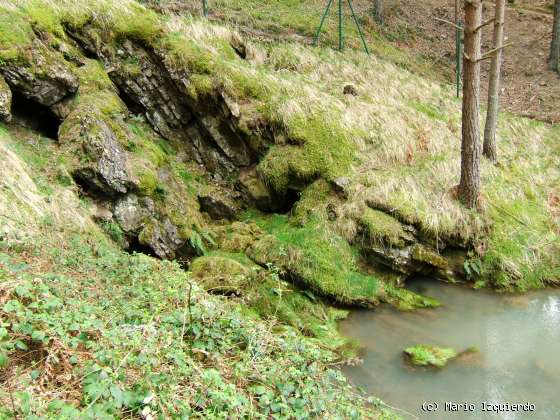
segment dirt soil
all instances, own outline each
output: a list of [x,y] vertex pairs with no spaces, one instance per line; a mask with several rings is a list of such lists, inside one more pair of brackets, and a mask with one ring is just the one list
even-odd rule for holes
[[[511,43],[504,53],[501,99],[502,108],[515,114],[552,122],[560,122],[560,76],[548,68],[549,49],[552,32],[552,0],[516,0],[513,5],[508,1],[507,6],[505,31],[506,43]],[[403,36],[401,40],[395,40],[402,47],[436,60],[453,68],[455,60],[455,36],[453,27],[436,19],[454,20],[455,0],[389,0],[386,16],[385,31],[392,33],[396,27],[399,33],[413,33],[413,36]],[[489,25],[483,30],[483,52],[491,50],[493,26]],[[483,101],[486,100],[490,60],[483,62],[482,81]],[[484,21],[494,16],[494,2],[484,2]]]

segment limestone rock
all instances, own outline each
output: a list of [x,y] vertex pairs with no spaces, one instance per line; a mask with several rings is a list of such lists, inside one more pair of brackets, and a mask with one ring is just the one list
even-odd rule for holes
[[167,217],[162,222],[152,218],[149,224],[144,227],[138,238],[139,243],[152,249],[157,256],[163,259],[174,259],[178,250],[185,244],[185,239],[182,239],[177,228]]
[[350,179],[346,177],[341,177],[332,181],[332,185],[335,191],[339,194],[344,198],[348,198],[349,190],[351,183]]
[[0,121],[4,121],[8,122],[11,121],[12,116],[11,115],[11,107],[12,95],[11,91],[9,87],[0,75]]
[[259,176],[255,168],[251,168],[241,169],[237,183],[237,187],[240,191],[244,200],[248,204],[256,207],[262,211],[272,211],[280,207],[282,203],[276,203],[273,196]]
[[53,53],[46,51],[42,48],[35,48],[33,51],[33,62],[26,65],[18,64],[8,64],[2,69],[3,76],[14,92],[18,92],[27,98],[45,106],[51,106],[68,96],[77,92],[79,85],[78,79],[69,67],[65,65],[64,61],[51,56]]
[[205,116],[199,119],[207,134],[219,147],[224,154],[237,166],[248,166],[251,162],[251,158],[249,150],[244,141],[234,132],[224,125],[222,118],[211,116]]
[[144,225],[146,220],[155,213],[153,201],[146,197],[140,198],[134,194],[127,194],[126,196],[117,200],[114,205],[114,217],[123,231],[128,234],[134,233],[138,233]]
[[233,201],[223,197],[219,194],[205,195],[199,195],[198,198],[201,210],[209,214],[213,219],[218,220],[225,219],[232,220],[236,219],[240,209]]
[[78,154],[81,158],[77,168],[73,172],[74,176],[94,192],[108,195],[123,194],[127,193],[130,188],[134,188],[134,184],[128,170],[127,155],[109,124],[99,115],[89,115],[85,113],[80,113],[66,119],[61,128],[59,141],[72,152]]

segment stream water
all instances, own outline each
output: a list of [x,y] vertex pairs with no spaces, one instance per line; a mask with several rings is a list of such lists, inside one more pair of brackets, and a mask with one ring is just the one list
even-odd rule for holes
[[[364,347],[363,364],[342,369],[354,385],[361,387],[390,405],[401,408],[412,414],[404,418],[439,419],[560,419],[560,290],[548,290],[522,295],[503,295],[422,279],[412,281],[409,287],[413,291],[437,298],[442,304],[440,308],[420,310],[407,313],[399,312],[385,305],[374,311],[354,311],[340,326],[342,334],[357,339]],[[427,344],[451,347],[459,351],[475,346],[479,352],[460,357],[441,369],[412,367],[403,358],[403,349],[414,344]],[[468,404],[458,409],[446,403]],[[533,404],[522,407],[512,407],[511,404]]]

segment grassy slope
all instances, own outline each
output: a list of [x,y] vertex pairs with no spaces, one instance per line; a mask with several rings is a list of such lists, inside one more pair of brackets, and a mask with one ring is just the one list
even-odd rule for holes
[[346,418],[354,417],[375,418],[381,415],[378,409],[365,407],[365,401],[347,386],[338,372],[327,367],[336,355],[290,329],[279,332],[274,322],[264,322],[241,306],[207,294],[175,263],[160,261],[141,255],[130,255],[119,250],[88,217],[88,202],[79,201],[75,187],[42,172],[39,155],[48,156],[56,149],[49,141],[24,131],[14,138],[0,125],[0,154],[6,163],[0,203],[10,203],[10,209],[1,207],[2,233],[0,240],[0,363],[2,387],[0,394],[0,417],[13,415],[13,406],[19,416],[72,419],[81,414],[98,418],[129,416],[148,407],[154,415],[167,417],[185,415],[202,418],[235,418],[260,417],[269,414],[302,417],[317,413]]

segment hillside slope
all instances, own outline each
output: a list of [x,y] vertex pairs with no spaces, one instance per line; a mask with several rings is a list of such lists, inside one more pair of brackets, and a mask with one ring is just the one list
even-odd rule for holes
[[372,55],[243,38],[234,29],[189,16],[159,14],[135,2],[22,0],[0,2],[0,150],[7,163],[0,192],[1,247],[1,370],[7,392],[0,396],[5,412],[72,417],[78,412],[120,417],[147,410],[162,416],[305,417],[318,414],[336,418],[385,416],[381,409],[355,394],[329,365],[352,354],[352,344],[337,334],[336,322],[350,305],[369,308],[385,301],[404,310],[438,305],[436,301],[401,288],[408,277],[419,274],[515,291],[558,284],[560,278],[559,195],[559,128],[505,114],[499,126],[499,167],[483,162],[484,190],[477,213],[466,209],[453,196],[459,173],[460,106],[450,90]]

